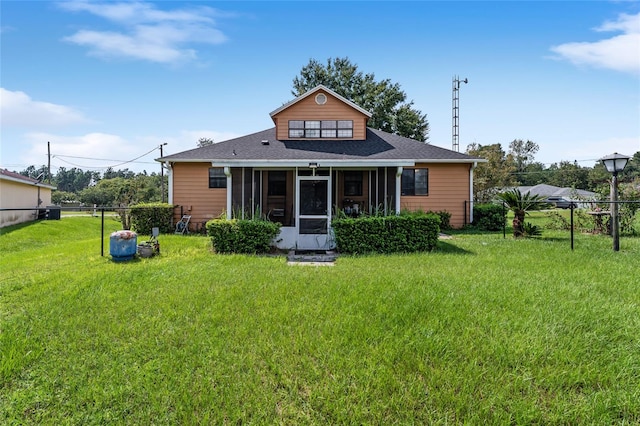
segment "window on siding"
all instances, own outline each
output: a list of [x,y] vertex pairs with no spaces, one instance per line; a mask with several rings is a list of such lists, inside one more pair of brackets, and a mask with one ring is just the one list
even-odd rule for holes
[[224,173],[224,169],[220,168],[209,168],[209,188],[226,188],[227,177]]
[[349,120],[311,120],[307,121],[299,120],[291,120],[289,123],[289,138],[349,138],[353,137],[353,121]]
[[286,195],[286,171],[269,171],[268,176],[268,195],[273,196],[282,196]]
[[291,120],[293,121],[289,121],[289,137],[292,138],[300,138],[304,137],[304,121],[298,120]]
[[344,171],[344,196],[362,196],[363,192],[363,175],[361,171]]
[[428,195],[428,169],[423,168],[421,169],[404,169],[401,177],[402,184],[401,195]]

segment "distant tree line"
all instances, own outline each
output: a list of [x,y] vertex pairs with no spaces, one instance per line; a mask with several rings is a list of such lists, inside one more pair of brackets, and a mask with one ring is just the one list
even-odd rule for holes
[[[47,176],[47,166],[38,167],[30,166],[18,173],[25,176],[49,182],[58,189],[52,192],[52,203],[59,205],[63,203],[80,203],[91,206],[95,204],[99,206],[126,206],[139,203],[160,202],[162,198],[161,190],[162,184],[160,174],[154,172],[148,175],[146,171],[136,173],[128,169],[116,170],[109,168],[102,173],[94,171],[85,171],[79,168],[67,169],[61,166],[53,176]],[[166,175],[164,188],[168,188]]]
[[[604,200],[609,192],[611,175],[599,161],[593,167],[583,166],[576,162],[562,161],[547,166],[534,160],[539,148],[533,141],[516,139],[511,142],[506,151],[499,143],[486,145],[476,144],[469,144],[466,150],[467,154],[483,158],[489,162],[478,164],[474,172],[474,195],[475,199],[482,202],[491,200],[496,194],[500,188],[519,186],[531,186],[542,184],[592,191],[602,195]],[[624,187],[628,185],[636,188],[640,188],[640,150],[632,156],[625,169],[619,176],[619,183]]]

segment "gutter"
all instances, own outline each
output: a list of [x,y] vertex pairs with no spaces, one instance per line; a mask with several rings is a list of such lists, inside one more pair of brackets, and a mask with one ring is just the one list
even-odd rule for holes
[[[224,168],[224,173],[227,179],[226,198],[227,219],[232,219],[232,177],[230,167],[226,166]],[[214,166],[213,162],[211,166]]]
[[478,162],[474,162],[471,167],[469,173],[470,178],[469,179],[469,186],[470,184],[469,192],[470,206],[469,221],[470,225],[473,221],[473,211],[474,205],[473,188],[474,170],[477,166]]
[[396,215],[400,214],[401,192],[401,179],[403,171],[403,167],[399,166],[396,171],[395,194],[395,211]]
[[323,167],[392,167],[401,166],[406,167],[415,166],[416,163],[433,164],[470,164],[488,162],[484,159],[381,159],[371,159],[367,160],[349,159],[331,159],[315,158],[283,160],[251,159],[188,159],[172,158],[166,161],[177,162],[192,163],[211,163],[218,167],[228,166],[231,167],[272,167],[276,166],[299,167],[308,167],[309,162],[317,162]]

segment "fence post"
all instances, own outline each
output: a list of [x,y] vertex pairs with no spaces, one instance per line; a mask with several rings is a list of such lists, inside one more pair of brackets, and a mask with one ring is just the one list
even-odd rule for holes
[[467,225],[467,200],[465,200],[464,203],[464,225]]
[[102,208],[101,211],[101,257],[105,256],[104,255],[104,208]]
[[573,252],[574,248],[574,212],[575,204],[572,202],[570,202],[570,220],[571,240],[571,249]]
[[503,239],[506,239],[506,217],[505,204],[503,201],[502,206],[503,225]]

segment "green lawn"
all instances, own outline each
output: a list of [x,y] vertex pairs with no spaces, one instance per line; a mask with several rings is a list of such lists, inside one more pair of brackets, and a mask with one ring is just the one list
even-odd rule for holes
[[106,219],[105,257],[100,257],[100,217],[67,217],[2,230],[0,237],[0,424],[381,424],[640,424],[640,238],[620,238],[621,252],[612,252],[610,237],[577,234],[574,252],[570,250],[569,233],[545,231],[542,238],[516,241],[499,233],[454,234],[431,253],[387,256],[339,257],[334,267],[288,266],[285,257],[214,255],[206,237],[161,235],[161,256],[119,263],[110,261],[108,233],[120,227],[114,219]]

